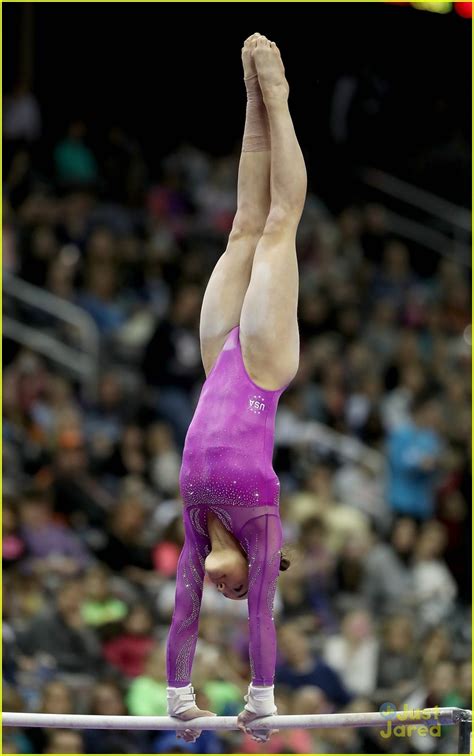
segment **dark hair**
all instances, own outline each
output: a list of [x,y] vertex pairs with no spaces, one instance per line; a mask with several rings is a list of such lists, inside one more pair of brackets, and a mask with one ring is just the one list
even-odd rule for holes
[[289,557],[288,559],[287,555],[282,552],[280,552],[280,565],[279,570],[282,572],[287,571],[291,564]]

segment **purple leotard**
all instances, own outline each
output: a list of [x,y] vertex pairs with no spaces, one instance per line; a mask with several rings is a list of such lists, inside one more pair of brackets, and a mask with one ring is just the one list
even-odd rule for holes
[[207,526],[207,514],[212,511],[240,543],[248,558],[249,568],[248,599],[252,682],[257,685],[273,685],[276,656],[276,636],[273,618],[273,602],[279,570],[282,533],[279,512],[279,482],[272,466],[275,417],[279,399],[286,386],[273,392],[260,388],[250,379],[244,365],[237,326],[231,331],[219,356],[202,389],[199,401],[186,437],[180,476],[180,489],[184,504],[185,541],[178,565],[175,607],[167,643],[167,676],[169,686],[181,687],[189,683],[197,638],[204,574],[204,561],[211,548]]

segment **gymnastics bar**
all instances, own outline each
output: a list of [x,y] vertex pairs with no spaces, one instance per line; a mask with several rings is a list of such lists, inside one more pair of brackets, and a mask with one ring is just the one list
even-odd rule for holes
[[[189,721],[185,721],[165,716],[115,716],[3,712],[2,716],[4,727],[32,727],[78,729],[169,730],[181,731],[189,728],[218,731],[238,729],[236,717],[224,716],[197,718]],[[453,707],[443,707],[412,712],[402,711],[383,714],[379,712],[359,713],[343,713],[312,715],[276,715],[254,720],[251,729],[282,729],[301,728],[312,729],[350,727],[384,727],[389,719],[401,725],[429,725],[433,724],[452,725],[472,722],[472,711]]]

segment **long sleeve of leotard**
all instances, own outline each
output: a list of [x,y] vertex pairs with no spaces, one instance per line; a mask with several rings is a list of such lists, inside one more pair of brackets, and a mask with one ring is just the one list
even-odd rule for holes
[[279,516],[266,514],[252,519],[244,526],[239,534],[239,538],[247,553],[249,560],[249,584],[248,597],[249,619],[249,652],[253,685],[268,686],[274,683],[276,659],[276,633],[273,616],[273,604],[279,571],[282,539],[282,530]]
[[189,512],[184,510],[185,542],[178,563],[176,583],[175,606],[168,638],[166,660],[168,685],[174,687],[181,687],[190,683],[192,667],[198,634],[199,616],[202,598],[204,574],[204,561],[207,553],[206,548],[209,542],[206,533],[200,534],[193,527],[189,518]]

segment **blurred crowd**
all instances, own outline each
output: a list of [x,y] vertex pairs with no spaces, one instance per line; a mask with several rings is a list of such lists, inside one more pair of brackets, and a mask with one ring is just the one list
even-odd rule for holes
[[[75,353],[81,348],[76,330],[51,313],[4,296],[4,314],[38,333],[38,351],[5,338],[3,446],[3,710],[29,712],[158,715],[166,714],[165,641],[173,607],[175,571],[183,539],[178,481],[182,444],[204,379],[198,337],[199,312],[206,281],[225,245],[235,209],[238,154],[216,158],[184,143],[162,162],[160,179],[151,181],[137,139],[113,127],[99,146],[88,139],[85,123],[73,122],[49,159],[38,158],[42,120],[32,94],[19,91],[7,105],[3,243],[3,270],[87,312],[101,337],[97,374],[85,382],[45,350],[41,336],[55,338]],[[279,714],[377,710],[388,701],[398,707],[471,706],[470,636],[471,556],[470,445],[470,289],[467,271],[452,260],[406,244],[388,232],[383,206],[354,203],[335,214],[317,194],[309,193],[299,232],[301,364],[298,374],[279,404],[274,466],[281,479],[281,504],[290,569],[280,577],[275,607],[279,637],[276,691]],[[441,728],[439,735],[384,738],[377,729],[283,730],[262,747],[240,733],[206,733],[189,746],[167,732],[39,730],[4,730],[3,753],[254,753],[439,753],[456,751],[454,728]],[[200,705],[221,715],[239,713],[249,679],[247,616],[245,603],[229,602],[206,584],[193,681]]]

